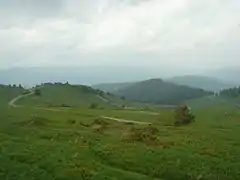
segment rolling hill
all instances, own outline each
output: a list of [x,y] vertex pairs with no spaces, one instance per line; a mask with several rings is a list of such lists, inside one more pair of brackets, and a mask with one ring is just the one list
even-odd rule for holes
[[0,85],[0,105],[2,104],[6,105],[8,102],[9,101],[13,98],[24,92],[24,88],[16,86],[4,85]]
[[164,80],[158,79],[151,79],[149,80],[143,81],[135,84],[126,88],[115,92],[115,94],[120,95],[118,96],[123,96],[127,99],[138,101],[146,103],[165,104],[167,104],[172,105],[181,103],[188,99],[197,98],[210,95],[214,93],[211,92],[196,88],[192,88],[187,86],[177,85],[173,83],[162,81]]
[[[19,99],[18,103],[22,105],[37,106],[35,105],[42,106],[58,106],[63,107],[84,106],[89,106],[93,104],[98,105],[102,107],[111,106],[113,106],[112,101],[116,101],[120,98],[115,97],[112,95],[108,93],[104,93],[103,91],[93,89],[90,87],[82,85],[74,85],[58,83],[52,84],[54,83],[45,83],[39,89],[41,93],[42,94],[38,96],[34,94],[25,98]],[[122,103],[119,100],[118,104]]]
[[236,86],[235,85],[235,84],[222,81],[216,78],[204,76],[197,76],[191,75],[188,75],[184,76],[179,76],[167,79],[165,79],[166,81],[174,83],[180,85],[184,85],[196,88],[200,88],[209,91],[220,91],[220,90],[232,87]]

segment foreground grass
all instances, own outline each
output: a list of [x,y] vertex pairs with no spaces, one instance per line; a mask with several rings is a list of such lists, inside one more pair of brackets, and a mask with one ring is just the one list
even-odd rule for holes
[[[2,106],[0,110],[0,179],[15,179],[22,180],[39,179],[52,180],[97,179],[95,180],[108,179],[130,180],[139,179],[146,180],[154,179],[177,180],[210,180],[214,179],[225,180],[233,180],[240,179],[240,156],[239,158],[240,148],[239,132],[240,128],[240,113],[239,109],[216,108],[193,111],[197,118],[195,123],[184,127],[176,127],[170,126],[172,123],[172,111],[163,110],[159,111],[159,115],[154,115],[122,110],[111,110],[105,109],[99,110],[94,110],[85,108],[65,109],[56,109],[52,110],[28,108],[13,108]],[[134,137],[128,135],[135,129],[141,129],[146,128],[146,125],[137,125],[120,123],[104,120],[105,125],[94,124],[101,115],[141,121],[151,122],[153,127],[157,128],[156,138],[145,138],[146,134],[142,134],[146,140],[134,140]]]

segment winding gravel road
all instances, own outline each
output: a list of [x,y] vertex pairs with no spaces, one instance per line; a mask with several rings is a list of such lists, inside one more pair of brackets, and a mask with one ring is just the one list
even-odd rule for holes
[[32,95],[34,94],[34,90],[31,90],[31,92],[27,94],[23,94],[16,97],[10,101],[8,103],[9,106],[17,108],[15,107],[23,107],[20,105],[16,105],[16,102],[21,99]]

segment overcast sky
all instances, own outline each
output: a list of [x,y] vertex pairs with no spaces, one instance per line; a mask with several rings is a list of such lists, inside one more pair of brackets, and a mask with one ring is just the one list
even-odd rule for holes
[[23,66],[71,66],[96,65],[103,66],[107,65],[122,66],[132,66],[136,64],[145,66],[162,67],[169,67],[178,65],[185,68],[200,69],[205,69],[240,65],[240,0],[0,0],[0,68],[9,68]]

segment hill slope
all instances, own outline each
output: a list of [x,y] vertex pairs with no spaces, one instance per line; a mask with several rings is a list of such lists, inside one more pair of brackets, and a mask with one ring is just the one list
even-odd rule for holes
[[113,96],[104,92],[99,90],[95,90],[90,87],[82,85],[73,85],[57,83],[54,84],[50,83],[45,83],[40,89],[41,94],[40,96],[32,95],[26,98],[24,98],[18,101],[19,104],[26,105],[31,105],[36,106],[34,105],[45,106],[60,106],[64,107],[75,106],[89,106],[92,104],[96,104],[102,106],[100,107],[107,106],[111,106],[110,101]]
[[7,105],[8,101],[9,101],[13,98],[19,95],[24,92],[24,88],[20,87],[13,86],[1,85],[0,83],[0,105]]
[[173,83],[165,82],[160,79],[151,79],[149,80],[140,82],[121,90],[117,91],[116,94],[119,95],[123,96],[128,99],[129,99],[146,103],[167,104],[177,104],[182,102],[188,99],[196,98],[212,94],[211,92],[205,91],[201,89],[193,88],[187,86],[183,86],[177,85]]
[[209,91],[220,91],[220,90],[232,87],[236,86],[235,85],[231,83],[227,83],[220,80],[216,78],[211,77],[199,76],[188,75],[186,76],[179,76],[167,79],[166,80],[166,81],[176,83],[174,84],[184,85],[192,87],[199,88]]

